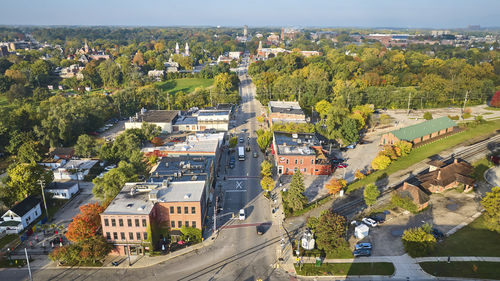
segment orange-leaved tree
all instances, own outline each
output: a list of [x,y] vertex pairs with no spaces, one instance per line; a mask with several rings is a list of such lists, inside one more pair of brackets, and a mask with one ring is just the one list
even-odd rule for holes
[[104,208],[97,203],[90,203],[82,206],[80,208],[81,213],[75,216],[72,221],[68,226],[68,230],[66,234],[67,239],[73,242],[80,242],[95,237],[99,228],[101,224],[100,217],[100,213],[104,212]]
[[341,189],[345,187],[347,183],[346,180],[342,179],[332,178],[325,186],[329,193],[333,195],[340,191]]

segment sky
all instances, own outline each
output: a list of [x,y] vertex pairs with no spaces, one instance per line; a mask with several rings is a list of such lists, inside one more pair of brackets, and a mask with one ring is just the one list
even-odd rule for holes
[[484,27],[500,27],[500,0],[301,0],[179,0],[175,1],[165,0],[91,0],[81,1],[59,0],[16,0],[14,1],[2,1],[0,8],[0,25],[111,25],[144,26],[241,26],[245,24],[251,27],[278,26],[303,27],[388,27],[411,28],[459,28],[471,25],[480,25]]

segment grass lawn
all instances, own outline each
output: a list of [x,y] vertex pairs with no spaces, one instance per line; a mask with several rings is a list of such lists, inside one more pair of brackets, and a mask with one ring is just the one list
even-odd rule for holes
[[[0,268],[15,267],[22,267],[26,265],[26,260],[24,259],[12,259],[10,262],[8,258],[6,258],[0,260]],[[30,262],[34,260],[32,259],[30,259]]]
[[[68,199],[47,199],[47,207],[49,215],[52,218],[57,211],[67,202],[70,200]],[[45,216],[45,212],[44,211],[43,216]],[[42,204],[43,206],[43,201]]]
[[482,159],[477,161],[471,164],[474,168],[474,177],[476,181],[483,181],[484,179],[484,173],[493,165],[485,158]]
[[299,266],[295,265],[295,268],[298,275],[309,276],[318,276],[333,275],[337,276],[362,275],[391,275],[394,273],[395,269],[392,263],[378,262],[374,263],[325,263],[318,267],[310,263],[302,265],[302,269],[299,268]]
[[496,111],[500,111],[500,108],[494,107],[487,107],[484,109],[489,110]]
[[[488,230],[482,215],[471,223],[450,236],[444,239],[445,240],[437,245],[435,250],[432,254],[432,256],[485,256],[500,257],[500,233]],[[498,263],[499,273],[500,271],[500,263]]]
[[170,94],[174,94],[177,92],[182,91],[188,93],[193,91],[199,87],[207,87],[213,85],[213,79],[195,78],[181,78],[177,79],[165,81],[155,83],[156,86],[162,90]]
[[1,249],[7,245],[9,243],[13,241],[17,238],[18,238],[18,235],[13,234],[10,234],[6,235],[0,239],[0,249]]
[[412,151],[408,156],[399,158],[399,159],[391,163],[388,168],[374,172],[363,179],[352,183],[348,187],[347,191],[348,193],[354,190],[361,188],[367,184],[374,183],[379,179],[383,178],[400,170],[402,170],[431,156],[439,153],[446,149],[453,147],[462,143],[473,143],[483,138],[483,137],[493,133],[500,128],[500,120],[493,121],[489,121],[453,135],[419,147],[412,150]]
[[444,277],[460,277],[464,278],[493,279],[500,279],[500,263],[496,262],[476,262],[468,261],[466,262],[452,262],[448,264],[447,262],[425,262],[419,263],[423,270],[428,273],[435,276]]

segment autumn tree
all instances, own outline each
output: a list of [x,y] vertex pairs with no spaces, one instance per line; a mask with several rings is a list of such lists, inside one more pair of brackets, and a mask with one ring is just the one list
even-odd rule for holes
[[328,191],[330,194],[334,195],[337,193],[347,185],[347,181],[343,179],[332,178],[325,186],[325,187]]
[[154,146],[162,146],[164,143],[163,139],[159,137],[154,137],[151,141]]
[[399,155],[397,156],[407,156],[411,151],[412,147],[412,143],[405,141],[399,140],[401,141],[396,142],[394,145],[395,148],[398,148]]
[[136,52],[132,61],[135,65],[142,66],[145,64],[145,63],[142,52],[140,50]]
[[354,175],[355,178],[359,180],[364,178],[367,176],[359,169],[357,169]]
[[485,197],[481,200],[481,204],[485,210],[484,218],[487,226],[489,230],[500,232],[500,187],[492,187],[491,192],[487,192]]
[[76,242],[81,242],[96,236],[99,229],[101,225],[100,214],[106,209],[97,203],[90,203],[80,207],[80,213],[75,216],[72,221],[68,226],[68,230],[65,235],[69,241]]
[[261,179],[260,183],[263,190],[268,191],[272,191],[274,189],[275,185],[275,183],[273,179],[269,176],[265,176]]
[[260,151],[265,151],[270,145],[272,141],[273,135],[272,131],[270,131],[258,130],[257,132],[258,136],[256,141],[259,146],[259,148],[262,150]]
[[314,231],[316,237],[316,241],[318,248],[323,250],[328,253],[336,252],[339,248],[345,248],[347,243],[345,238],[347,227],[346,222],[346,218],[340,215],[329,210],[327,210],[321,214],[316,224]]
[[490,102],[490,106],[495,107],[500,107],[500,91],[497,91],[493,96]]
[[367,184],[369,185],[365,186],[363,193],[364,195],[364,199],[367,206],[371,206],[371,205],[375,204],[375,203],[377,199],[380,194],[380,192],[375,184]]
[[388,157],[384,155],[379,155],[372,160],[371,165],[374,170],[382,170],[388,167],[391,162],[391,159]]
[[266,160],[264,160],[261,164],[261,177],[270,177],[272,176],[272,172],[273,164]]
[[403,245],[407,253],[412,257],[418,257],[425,256],[429,254],[434,250],[436,243],[436,239],[432,233],[432,225],[428,224],[424,224],[421,227],[411,228],[404,231],[402,238]]

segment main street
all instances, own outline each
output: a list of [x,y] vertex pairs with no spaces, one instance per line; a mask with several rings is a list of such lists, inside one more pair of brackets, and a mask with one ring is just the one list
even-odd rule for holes
[[[234,169],[226,168],[228,172],[224,173],[226,162],[228,158],[226,154],[222,159],[221,167],[222,175],[220,179],[223,210],[219,213],[220,219],[218,225],[220,229],[217,239],[211,245],[153,266],[142,268],[98,268],[94,269],[64,268],[52,268],[34,269],[34,280],[186,280],[255,280],[259,279],[268,280],[289,280],[289,276],[282,272],[274,269],[276,261],[276,251],[281,238],[276,224],[272,222],[270,204],[268,200],[262,196],[262,190],[259,182],[260,164],[264,156],[260,152],[256,143],[255,131],[257,127],[256,115],[261,113],[261,105],[255,98],[255,91],[250,79],[246,73],[246,64],[239,68],[240,88],[242,103],[236,115],[236,128],[233,129],[235,134],[243,138],[244,142],[237,146],[246,146],[248,141],[252,150],[246,153],[245,161],[237,161],[237,151],[230,154],[236,158],[236,164]],[[26,280],[28,277],[26,268],[21,269],[11,269],[0,271],[1,280]],[[259,223],[271,223],[268,230],[262,235],[257,235],[255,225]],[[244,207],[247,218],[243,221],[238,220],[238,211]],[[254,151],[258,152],[257,159],[252,156]],[[226,180],[222,180],[225,174]]]

